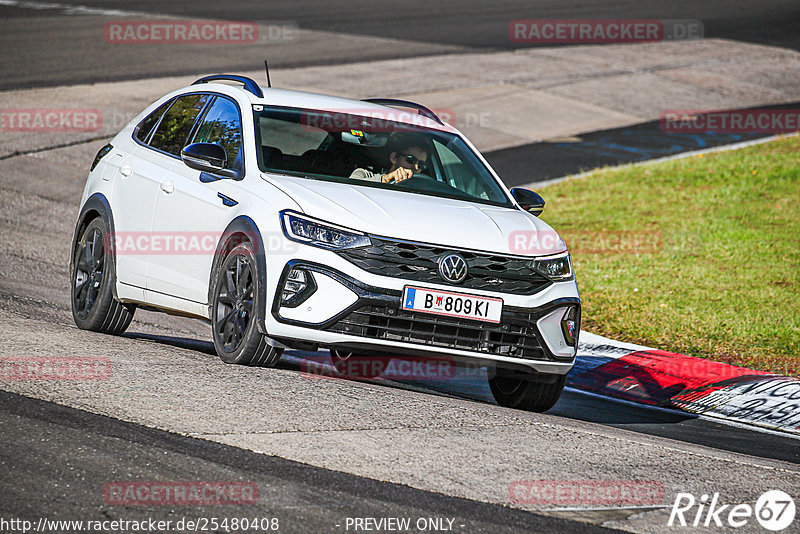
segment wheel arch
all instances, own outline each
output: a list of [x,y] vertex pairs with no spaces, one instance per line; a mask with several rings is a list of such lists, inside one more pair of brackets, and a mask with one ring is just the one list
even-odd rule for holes
[[[73,236],[70,252],[70,273],[72,273],[74,262],[73,254],[79,237],[91,221],[99,217],[102,219],[110,235],[114,235],[115,229],[113,215],[110,204],[105,196],[101,193],[93,193],[86,201],[81,208],[77,220]],[[117,299],[116,278],[116,256],[115,239],[107,239],[107,242],[111,260],[112,290],[113,297]]]
[[241,215],[232,220],[227,226],[217,244],[211,270],[208,291],[208,297],[209,319],[213,314],[214,291],[219,270],[227,255],[239,244],[246,241],[253,244],[256,262],[258,295],[258,301],[262,304],[257,311],[257,327],[260,333],[267,334],[265,322],[267,286],[266,281],[266,259],[263,241],[257,225],[251,218],[245,215]]

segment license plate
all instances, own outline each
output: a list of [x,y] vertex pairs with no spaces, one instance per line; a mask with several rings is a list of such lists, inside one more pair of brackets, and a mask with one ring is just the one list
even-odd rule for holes
[[416,287],[406,286],[404,290],[402,309],[407,310],[496,323],[500,322],[503,304],[502,299],[485,297]]

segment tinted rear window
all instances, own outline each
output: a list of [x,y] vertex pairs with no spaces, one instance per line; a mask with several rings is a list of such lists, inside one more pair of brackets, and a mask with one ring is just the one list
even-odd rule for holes
[[141,142],[146,143],[152,130],[158,122],[158,121],[175,99],[168,101],[160,106],[137,125],[134,135]]
[[200,114],[210,95],[192,94],[177,98],[163,118],[157,128],[150,143],[152,147],[174,155],[179,156],[181,149],[185,146],[186,140],[191,131],[197,117]]

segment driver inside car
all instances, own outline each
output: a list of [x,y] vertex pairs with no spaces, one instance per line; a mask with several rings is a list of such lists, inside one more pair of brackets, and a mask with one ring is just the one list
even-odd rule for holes
[[363,168],[356,168],[349,178],[393,184],[401,182],[410,178],[416,173],[424,173],[427,169],[427,151],[422,147],[426,144],[408,136],[400,134],[393,137],[390,141],[392,151],[389,157],[391,166],[388,172],[382,174],[373,172]]

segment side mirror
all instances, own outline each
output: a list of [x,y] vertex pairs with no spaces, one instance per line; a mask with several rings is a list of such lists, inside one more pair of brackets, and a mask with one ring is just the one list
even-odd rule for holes
[[227,155],[224,148],[220,145],[212,143],[195,143],[184,147],[181,151],[181,158],[186,165],[193,169],[228,178],[237,178],[239,174],[236,170],[224,169],[227,162]]
[[511,193],[514,198],[523,209],[538,217],[543,212],[545,205],[544,199],[538,193],[522,188],[512,188]]

